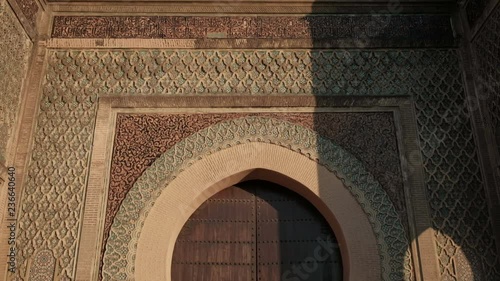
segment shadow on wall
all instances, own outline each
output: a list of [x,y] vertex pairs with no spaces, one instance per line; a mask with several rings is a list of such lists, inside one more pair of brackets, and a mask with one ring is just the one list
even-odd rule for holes
[[[421,275],[422,266],[435,265],[424,257],[417,258],[417,253],[408,254],[410,243],[429,229],[418,229],[406,214],[413,211],[405,202],[404,182],[423,166],[430,219],[429,226],[433,230],[441,280],[500,280],[497,257],[473,134],[457,51],[452,48],[435,48],[447,40],[453,41],[450,22],[435,15],[403,15],[403,7],[395,0],[377,10],[354,16],[348,15],[335,17],[333,21],[321,16],[311,16],[303,18],[309,26],[314,49],[310,53],[313,94],[317,97],[317,107],[314,119],[314,129],[320,136],[319,143],[332,141],[356,157],[370,175],[340,166],[337,171],[354,185],[362,185],[365,178],[371,176],[383,190],[391,206],[399,216],[405,237],[394,236],[399,226],[390,224],[384,214],[387,210],[379,196],[366,196],[359,203],[375,207],[376,216],[382,223],[379,244],[385,242],[389,246],[382,259],[392,259],[384,280],[412,280]],[[325,96],[386,97],[398,96],[407,97],[414,102],[418,136],[414,141],[421,149],[407,152],[409,159],[400,160],[395,119],[392,112],[372,112],[355,115],[348,113],[333,115],[323,112],[322,104]],[[332,155],[332,151],[321,151],[324,146],[318,145],[319,162],[323,164],[335,162],[338,155]],[[326,6],[318,2],[313,8],[313,14],[324,14]],[[417,229],[413,236],[412,229]]]

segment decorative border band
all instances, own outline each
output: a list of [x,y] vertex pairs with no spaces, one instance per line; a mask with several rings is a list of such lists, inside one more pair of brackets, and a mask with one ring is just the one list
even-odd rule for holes
[[81,39],[185,39],[198,40],[239,39],[292,40],[303,39],[312,40],[321,47],[374,46],[388,47],[393,46],[423,47],[434,46],[451,46],[455,44],[448,15],[412,15],[381,14],[377,15],[339,15],[317,16],[142,16],[56,16],[53,23],[52,38]]

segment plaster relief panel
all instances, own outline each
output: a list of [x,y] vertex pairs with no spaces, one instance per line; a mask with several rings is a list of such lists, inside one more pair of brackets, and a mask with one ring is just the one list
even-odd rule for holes
[[20,106],[23,83],[27,74],[28,62],[31,50],[32,44],[15,16],[8,3],[3,3],[0,7],[0,46],[0,137],[0,163],[5,163],[9,140],[12,138],[13,131],[15,128]]
[[[328,139],[341,146],[359,159],[375,177],[379,181],[395,207],[405,229],[407,240],[409,236],[407,213],[404,197],[403,181],[400,166],[395,127],[392,112],[356,113],[290,113],[240,113],[147,115],[143,114],[133,115],[120,114],[117,118],[117,124],[114,148],[112,160],[110,182],[104,230],[103,254],[113,220],[128,192],[139,177],[157,158],[180,141],[201,130],[220,122],[243,117],[265,117],[288,121],[305,127],[315,131],[323,137]],[[322,154],[318,160],[328,157]],[[410,276],[412,269],[407,269]]]
[[478,91],[478,96],[480,100],[486,100],[487,102],[490,119],[494,134],[497,139],[497,144],[500,144],[500,67],[500,6],[493,11],[476,38],[474,39],[473,43],[476,59],[478,73],[476,86]]

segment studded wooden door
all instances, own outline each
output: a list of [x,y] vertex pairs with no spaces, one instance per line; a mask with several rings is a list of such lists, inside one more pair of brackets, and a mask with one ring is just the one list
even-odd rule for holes
[[252,280],[267,281],[297,281],[301,280],[320,281],[342,281],[342,269],[339,249],[333,232],[319,212],[306,200],[295,193],[275,184],[263,181],[248,181],[223,190],[206,201],[188,220],[181,231],[175,245],[172,268],[172,281],[248,281]]

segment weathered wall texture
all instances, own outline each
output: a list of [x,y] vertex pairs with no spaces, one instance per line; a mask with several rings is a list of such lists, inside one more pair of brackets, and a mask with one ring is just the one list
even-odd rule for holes
[[500,280],[500,274],[495,267],[497,260],[477,154],[465,99],[461,71],[456,50],[430,49],[394,50],[347,50],[313,51],[265,50],[254,51],[168,50],[93,51],[89,50],[54,50],[49,52],[37,126],[35,130],[33,153],[28,172],[21,212],[19,217],[18,258],[20,270],[17,274],[25,278],[28,259],[40,249],[50,249],[57,259],[55,275],[61,278],[72,278],[78,243],[79,228],[84,200],[98,96],[153,95],[210,95],[214,94],[237,95],[319,95],[323,96],[356,95],[386,96],[405,95],[411,96],[415,99],[420,140],[427,179],[426,183],[438,250],[440,270],[443,280],[476,280]]
[[21,92],[24,80],[27,74],[28,62],[31,50],[32,44],[17,19],[7,2],[0,3],[0,99],[0,163],[5,163],[8,143],[11,138],[18,117]]

